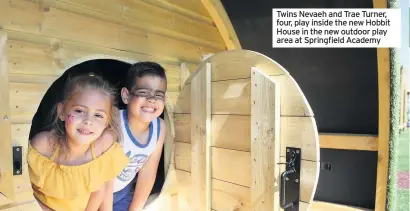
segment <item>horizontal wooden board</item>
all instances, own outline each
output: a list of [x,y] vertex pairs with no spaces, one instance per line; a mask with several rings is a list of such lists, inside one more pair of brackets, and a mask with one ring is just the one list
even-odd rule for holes
[[[239,185],[245,187],[250,187],[251,177],[251,156],[250,152],[246,152],[212,147],[212,178]],[[315,161],[302,160],[301,171],[301,189],[300,196],[302,201],[308,202],[314,199],[312,194],[316,188],[318,177],[318,173],[319,163]],[[189,163],[186,159],[190,159],[189,151],[190,149],[190,144],[177,142],[175,151],[179,155],[175,157],[177,167],[179,164],[179,169],[185,170],[186,169],[190,169]],[[281,165],[280,173],[284,171],[285,166]],[[285,162],[285,158],[281,156],[281,162]],[[277,175],[277,179],[279,179],[279,175]]]
[[[250,95],[251,87],[250,78],[242,79],[219,81],[212,82],[212,114],[225,114],[246,115],[250,115],[250,108],[251,102]],[[287,75],[281,76],[271,76],[271,79],[279,84],[281,88],[281,100],[281,116],[313,116],[313,113],[307,103],[303,95],[296,86],[293,80]],[[190,84],[186,84],[182,89],[175,109],[175,113],[190,113]]]
[[[102,20],[108,22],[135,28],[138,28],[150,32],[197,44],[220,49],[225,49],[223,41],[216,27],[182,15],[178,13],[147,3],[141,1],[131,0],[126,1],[122,0],[116,0],[104,1],[104,3],[90,0],[58,0],[50,6],[66,11]],[[153,14],[155,14],[155,18],[153,18]]]
[[31,119],[32,119],[44,95],[49,88],[49,84],[23,83],[17,83],[13,82],[9,84],[10,103],[11,119],[12,123],[31,123]]
[[10,97],[10,106],[15,109],[19,110],[22,112],[30,106],[34,106],[39,104],[40,103],[42,98],[50,86],[47,84],[24,83],[17,83],[11,82],[13,83],[9,83],[10,91],[9,89]]
[[217,179],[228,182],[247,187],[250,187],[251,179],[251,156],[250,152],[246,152],[212,147],[211,153],[212,155],[212,171],[211,171],[213,179]]
[[18,103],[22,103],[28,104],[26,103],[35,104],[39,104],[40,101],[37,101],[38,97],[42,97],[46,92],[50,86],[47,84],[25,83],[16,83],[12,82],[10,83],[9,84],[9,91],[11,99],[11,104],[14,105]]
[[[268,75],[279,75],[288,74],[288,72],[278,64],[268,57],[259,53],[251,51],[245,50],[235,50],[233,51],[227,51],[221,52],[205,60],[201,65],[203,65],[207,62],[212,64],[212,81],[231,80],[238,79],[251,78],[251,67],[255,67],[263,72]],[[187,80],[187,83],[191,83],[190,82],[193,75]]]
[[64,67],[62,64],[58,54],[54,54],[56,49],[52,49],[52,45],[46,45],[35,43],[31,43],[28,38],[27,42],[18,41],[13,39],[14,37],[12,33],[9,34],[10,41],[8,42],[9,52],[9,73],[15,75],[19,74],[42,75],[49,75],[54,76],[61,75],[64,71]]
[[4,29],[39,35],[91,44],[111,48],[151,55],[159,55],[165,57],[193,62],[196,63],[200,62],[203,54],[220,51],[215,49],[197,45],[151,33],[136,28],[132,28],[112,23],[108,23],[104,21],[68,12],[54,8],[50,8],[47,10],[40,10],[38,4],[27,1],[22,1],[12,0],[10,1],[2,1],[0,4],[0,13],[3,14],[0,18],[0,26]]
[[[252,210],[252,206],[250,203],[250,188],[238,185],[228,182],[216,179],[212,179],[212,209],[219,211],[232,210],[245,211]],[[178,190],[184,199],[191,201],[192,182],[190,173],[185,171],[180,170],[176,170],[177,175],[178,179]],[[307,202],[299,201],[300,211],[307,211],[309,206]],[[309,180],[309,174],[302,171],[302,184],[304,178]],[[302,190],[307,190],[311,187],[302,185]],[[305,167],[309,168],[310,166],[303,163]],[[315,211],[325,210],[317,208]],[[301,192],[302,196],[306,196]],[[316,208],[321,206],[315,206]]]
[[[39,52],[38,48],[45,50],[49,49],[51,53],[47,52],[46,56],[50,56],[56,60],[55,64],[61,64],[66,66],[57,65],[57,68],[63,69],[74,65],[72,61],[80,61],[98,58],[115,59],[130,63],[140,61],[150,61],[157,62],[164,66],[168,65],[172,65],[176,68],[179,68],[180,61],[176,59],[171,59],[155,55],[149,55],[133,52],[99,46],[94,45],[87,43],[65,40],[33,34],[26,33],[8,30],[2,31],[6,32],[10,42],[9,49],[14,48],[15,45],[18,48],[25,48],[22,50],[17,52],[16,55],[26,52],[32,52],[30,51]],[[16,43],[13,41],[19,41],[23,43]],[[194,63],[184,62],[191,65]]]
[[[216,82],[212,82],[212,109],[211,114],[227,114],[246,115],[250,115],[250,79],[239,79],[237,80],[222,81]],[[190,98],[189,94],[190,84],[186,84],[183,88],[177,102],[177,105],[175,109],[175,113],[190,113]]]
[[374,135],[367,135],[347,134],[320,134],[320,141],[319,139],[320,144],[320,148],[335,149],[354,150],[377,151],[377,143],[378,137]]
[[219,211],[240,211],[251,210],[250,197],[250,188],[241,186],[215,179],[212,179],[212,209]]
[[[250,116],[222,115],[212,115],[212,146],[220,148],[250,152]],[[317,140],[318,136],[314,129],[315,120],[311,117],[294,117],[282,116],[281,119],[281,156],[285,155],[286,146],[291,147],[303,148],[302,158],[308,160],[318,160],[317,156],[319,152],[317,148],[318,144]],[[190,130],[190,114],[175,114],[175,119],[176,141],[187,143],[190,143],[190,134],[186,132]]]
[[315,119],[312,117],[281,117],[281,133],[281,156],[286,156],[286,147],[294,147],[302,149],[302,159],[307,160],[315,161],[319,161],[319,154],[320,156],[319,147],[319,137],[317,132]]
[[174,118],[175,134],[175,141],[178,142],[191,143],[191,135],[190,130],[191,132],[191,126],[190,121],[191,123],[190,114],[174,114]]
[[25,203],[29,203],[34,201],[35,199],[33,196],[32,190],[27,192],[17,193],[16,196],[15,200],[12,200],[6,197],[2,194],[0,194],[0,210],[2,210],[6,208],[13,207],[17,206],[18,204]]
[[54,81],[58,79],[59,78],[55,76],[41,75],[31,75],[15,74],[11,73],[10,75],[9,73],[9,82],[26,83],[46,84],[47,84],[50,86]]
[[250,116],[226,115],[212,115],[212,146],[221,148],[237,150],[242,151],[250,151],[250,130],[251,132],[250,123]]
[[[9,68],[11,77],[10,81],[28,82],[32,76],[31,83],[36,82],[44,83],[48,79],[50,84],[68,68],[78,63],[90,59],[105,58],[109,58],[117,60],[121,60],[120,58],[127,60],[132,60],[136,61],[140,59],[138,55],[131,53],[125,54],[122,52],[108,49],[100,48],[95,49],[91,48],[85,49],[74,44],[65,42],[61,45],[55,43],[51,45],[32,43],[28,41],[23,41],[11,40],[8,44],[10,53]],[[165,68],[167,77],[167,89],[170,91],[180,91],[180,81],[179,74],[180,70],[179,66],[175,65],[164,64],[160,64]],[[120,56],[117,58],[114,56],[116,55]],[[56,46],[56,50],[52,48]],[[45,75],[43,79],[40,78]],[[107,55],[101,55],[105,53]]]
[[216,82],[212,82],[212,114],[227,114],[246,115],[250,115],[250,100],[251,91],[250,87],[251,87],[250,79],[237,79],[239,80],[220,81]]
[[28,211],[26,210],[35,211],[40,211],[42,210],[40,206],[36,200],[28,202],[27,202],[23,204],[14,204],[2,206],[1,205],[0,210],[5,211]]
[[[211,18],[209,14],[201,2],[197,1],[187,0],[158,0],[164,4],[171,4],[178,7],[185,9],[202,16],[207,18]],[[154,0],[150,0],[152,1]]]
[[[212,130],[211,137],[211,146],[214,146],[220,148],[230,149],[242,151],[250,151],[250,116],[226,115],[211,115],[211,126]],[[175,114],[175,124],[176,136],[175,140],[179,142],[191,143],[190,134],[186,132],[190,130],[190,114]]]
[[175,168],[181,170],[188,171],[186,172],[191,172],[191,144],[184,143],[180,142],[175,142]]
[[201,21],[210,25],[214,25],[213,21],[209,14],[203,7],[200,3],[199,1],[183,0],[141,0],[148,3],[180,14],[196,20]]
[[28,142],[28,139],[31,127],[31,124],[12,124],[11,126],[12,142],[15,143],[23,143],[24,141]]
[[37,111],[39,104],[29,104],[25,105],[23,104],[21,105],[11,105],[10,112],[11,110],[11,121],[14,125],[14,123],[25,124],[29,124],[31,123],[34,116]]
[[357,207],[339,204],[325,202],[319,201],[313,201],[310,206],[310,211],[325,211],[329,210],[334,211],[372,211],[375,209],[370,209]]
[[[212,179],[212,210],[223,211],[232,210],[239,211],[246,211],[250,210],[250,190],[249,188],[237,185],[227,182],[216,179]],[[188,203],[192,201],[192,196],[191,192],[192,188],[192,182],[191,173],[179,170],[176,170],[178,181],[178,192]]]

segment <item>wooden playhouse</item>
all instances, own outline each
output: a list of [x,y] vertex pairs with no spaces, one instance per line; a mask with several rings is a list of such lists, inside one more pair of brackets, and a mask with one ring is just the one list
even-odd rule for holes
[[[389,95],[389,49],[377,49],[379,88],[379,133],[377,137],[349,137],[349,141],[341,142],[346,137],[336,134],[320,135],[317,130],[314,113],[298,83],[281,64],[261,53],[242,49],[234,29],[220,1],[202,0],[112,0],[103,1],[82,0],[0,0],[0,7],[0,109],[0,130],[2,135],[0,163],[0,210],[41,210],[32,195],[25,157],[33,120],[45,95],[64,73],[83,63],[105,59],[129,64],[138,61],[155,61],[166,67],[168,80],[168,101],[164,115],[169,131],[163,155],[163,178],[161,191],[150,198],[146,210],[277,210],[294,205],[284,210],[352,210],[356,208],[313,201],[321,169],[329,167],[320,161],[320,148],[345,148],[378,151],[378,164],[376,210],[384,210],[387,186]],[[386,8],[386,1],[375,0],[374,7]]]

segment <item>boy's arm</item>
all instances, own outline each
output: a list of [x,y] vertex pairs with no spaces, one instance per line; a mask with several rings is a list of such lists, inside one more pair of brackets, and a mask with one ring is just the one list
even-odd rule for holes
[[132,202],[129,209],[131,211],[139,211],[143,210],[145,204],[152,190],[156,177],[158,166],[162,153],[163,146],[165,141],[165,135],[166,131],[164,122],[161,118],[160,125],[161,123],[161,129],[160,136],[156,148],[151,155],[148,160],[145,164],[140,170],[138,174],[138,177],[136,185]]

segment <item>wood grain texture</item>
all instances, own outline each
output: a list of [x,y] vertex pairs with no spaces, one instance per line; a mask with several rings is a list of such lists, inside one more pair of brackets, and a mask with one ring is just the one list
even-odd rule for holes
[[280,136],[280,107],[281,103],[280,98],[280,92],[281,88],[279,84],[274,82],[266,75],[256,68],[252,68],[251,85],[251,116],[251,163],[252,167],[251,174],[252,181],[251,186],[251,202],[254,211],[278,210],[279,206],[279,181],[271,178],[278,178],[279,174]]

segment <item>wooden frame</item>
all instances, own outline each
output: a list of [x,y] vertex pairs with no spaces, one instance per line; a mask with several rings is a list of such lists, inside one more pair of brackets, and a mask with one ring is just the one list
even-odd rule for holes
[[202,3],[209,13],[217,27],[223,39],[228,50],[238,49],[242,49],[238,38],[229,18],[222,4],[219,0],[201,0]]
[[[379,108],[378,115],[379,113],[378,126],[378,154],[377,175],[376,188],[375,211],[382,211],[386,210],[387,198],[388,167],[389,159],[389,145],[390,123],[390,52],[389,48],[377,48],[378,76],[378,84]],[[387,0],[373,0],[373,8],[387,8]]]
[[0,147],[5,150],[0,156],[0,191],[7,197],[14,200],[15,194],[13,176],[12,146],[11,137],[10,109],[9,82],[8,76],[7,53],[7,36],[4,32],[0,32],[0,95],[0,132],[2,139],[0,142]]
[[352,150],[378,151],[378,146],[377,144],[378,140],[377,135],[364,135],[342,134],[326,134],[322,133],[319,137],[320,144],[320,148],[336,149],[351,150]]

